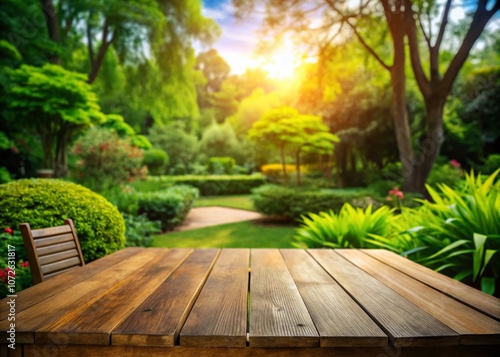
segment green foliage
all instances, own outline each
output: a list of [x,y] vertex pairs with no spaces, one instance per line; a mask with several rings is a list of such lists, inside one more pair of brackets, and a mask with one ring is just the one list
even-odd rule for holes
[[149,174],[154,175],[160,175],[165,174],[166,168],[169,163],[169,158],[168,154],[164,151],[160,149],[152,148],[144,152],[143,164],[147,166]]
[[132,145],[145,150],[150,149],[152,146],[148,139],[142,135],[137,135],[134,129],[130,125],[126,123],[121,115],[113,114],[106,115],[106,121],[100,126],[114,132],[121,138],[129,139]]
[[486,157],[486,159],[484,159],[483,164],[479,166],[479,171],[483,174],[487,175],[491,174],[500,167],[500,154],[491,154]]
[[0,184],[10,182],[11,180],[11,176],[8,170],[4,167],[0,167]]
[[198,146],[198,141],[195,135],[186,132],[181,122],[173,122],[166,125],[156,125],[150,129],[148,137],[154,147],[162,149],[168,154],[170,161],[170,170],[176,167],[182,167],[186,171],[190,163],[192,163],[196,154]]
[[142,215],[131,215],[122,213],[125,223],[126,229],[125,233],[126,239],[125,246],[130,247],[134,246],[147,247],[151,246],[153,238],[153,234],[160,232],[160,222],[156,221],[149,221],[146,216]]
[[494,181],[500,170],[498,170],[484,181],[479,174],[476,178],[474,174],[466,175],[466,184],[462,191],[456,191],[445,185],[438,185],[439,192],[427,185],[427,188],[434,202],[424,201],[421,208],[413,212],[414,218],[420,229],[414,229],[413,236],[421,242],[426,248],[426,258],[420,259],[419,262],[436,270],[441,271],[460,280],[467,280],[480,286],[487,292],[492,293],[491,283],[498,279],[500,274],[500,266],[497,260],[491,258],[500,250],[500,181]]
[[219,124],[214,122],[208,127],[207,127],[203,133],[200,143],[200,154],[205,155],[208,157],[212,157],[229,156],[237,159],[238,162],[242,162],[242,151],[238,140],[233,129],[229,123]]
[[426,183],[433,187],[436,187],[443,184],[448,186],[452,188],[457,188],[460,183],[464,178],[464,175],[459,165],[461,165],[455,160],[442,164],[436,163],[433,168]]
[[0,185],[0,227],[18,227],[20,223],[28,222],[33,229],[62,225],[67,218],[73,219],[82,248],[83,253],[86,263],[123,248],[125,240],[124,234],[125,228],[122,216],[114,206],[101,196],[80,185],[56,179],[23,179]]
[[188,186],[181,185],[168,188],[162,191],[143,193],[137,193],[138,213],[146,216],[151,221],[160,221],[162,230],[170,229],[182,223],[195,201],[199,194],[198,189]]
[[80,183],[98,192],[102,191],[110,187],[126,183],[145,176],[145,171],[142,166],[143,158],[143,154],[142,150],[131,145],[129,140],[119,138],[116,133],[109,130],[97,127],[93,127],[77,140],[72,149],[72,155],[78,160],[72,174],[76,182]]
[[302,223],[297,232],[295,239],[299,242],[295,245],[302,248],[306,247],[311,248],[331,247],[332,248],[371,248],[376,247],[367,240],[373,235],[386,236],[389,232],[391,221],[395,221],[394,210],[383,206],[374,211],[371,204],[364,210],[360,208],[354,208],[349,203],[345,203],[337,214],[332,211],[324,212],[317,214],[312,213],[307,216],[302,216]]
[[223,175],[224,174],[232,174],[235,166],[235,160],[231,157],[211,157],[208,162],[208,172],[211,174]]
[[171,177],[174,183],[188,185],[198,188],[202,196],[232,195],[233,194],[245,194],[250,193],[252,189],[261,185],[264,184],[265,180],[263,176],[259,174],[255,174],[251,175],[218,175],[200,176],[188,175]]
[[[13,294],[9,290],[9,274],[14,274],[8,271],[12,269],[12,263],[14,263],[15,285],[15,291],[18,292],[32,285],[32,278],[22,238],[19,229],[13,229],[10,227],[4,227],[0,233],[0,299]],[[15,256],[9,265],[9,245],[15,248]]]
[[370,192],[365,189],[336,189],[308,191],[274,185],[265,185],[252,191],[252,198],[255,208],[260,212],[267,215],[284,217],[288,219],[298,220],[301,216],[311,213],[317,213],[330,210],[339,211],[346,201],[357,207],[366,207],[371,204],[376,203],[370,196]]
[[36,130],[41,139],[45,158],[45,168],[56,170],[56,175],[65,174],[66,168],[66,151],[70,140],[77,131],[94,123],[99,123],[105,119],[97,103],[97,98],[90,85],[86,83],[86,76],[81,74],[65,70],[61,66],[47,64],[40,68],[24,65],[18,69],[8,71],[10,84],[7,91],[8,107],[15,111],[19,122]]

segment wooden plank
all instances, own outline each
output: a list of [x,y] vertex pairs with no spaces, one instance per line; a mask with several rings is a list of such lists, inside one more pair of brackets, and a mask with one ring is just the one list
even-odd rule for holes
[[[109,269],[96,274],[84,281],[73,285],[53,296],[49,299],[46,299],[22,311],[16,313],[16,336],[21,343],[33,343],[34,331],[61,318],[65,315],[72,312],[76,307],[81,306],[90,305],[97,300],[109,290],[112,290],[116,284],[120,284],[123,280],[132,275],[141,267],[148,263],[159,253],[160,249],[149,248],[141,250],[127,259],[117,263]],[[0,337],[2,337],[2,332],[7,330],[8,323],[7,319],[0,322]],[[22,301],[21,294],[16,299]],[[59,280],[57,277],[53,280]]]
[[308,253],[302,250],[290,249],[280,250],[295,282],[320,335],[320,347],[339,347],[388,346],[388,337],[378,326],[338,284]]
[[26,347],[26,356],[43,356],[86,357],[135,357],[139,356],[156,357],[232,357],[236,356],[247,357],[265,356],[274,357],[355,357],[363,356],[394,357],[420,357],[424,356],[435,357],[496,357],[498,353],[498,346],[461,346],[439,347],[397,348],[282,348],[200,348],[180,347],[168,348],[162,347],[114,346],[56,345],[31,345]]
[[379,325],[388,335],[395,346],[403,347],[410,346],[435,346],[456,345],[459,341],[459,335],[441,322],[359,268],[332,250],[312,249],[310,253],[325,269],[363,308]]
[[401,256],[386,250],[372,249],[362,251],[367,254],[428,285],[482,312],[500,321],[500,300],[494,297],[476,289],[466,285],[454,279],[441,275],[430,269]]
[[156,256],[149,263],[137,270],[131,275],[90,305],[76,306],[73,311],[56,321],[37,330],[35,337],[37,343],[48,343],[58,338],[65,338],[66,343],[73,344],[110,344],[110,332],[135,310],[192,252],[192,249],[164,249],[157,252]]
[[69,250],[71,251],[66,251],[53,254],[44,256],[39,258],[40,263],[42,266],[45,265],[55,262],[67,259],[73,257],[78,257],[78,252],[75,250]]
[[5,342],[1,340],[0,345],[0,356],[5,357],[19,357],[23,356],[23,346],[17,343],[15,344],[14,349],[10,348],[9,348],[7,344],[2,344]]
[[112,332],[111,343],[115,345],[138,346],[174,346],[179,334],[188,314],[197,298],[220,251],[216,249],[199,249],[189,256],[178,269],[174,272],[132,313]]
[[59,226],[47,228],[37,229],[33,229],[31,230],[32,234],[32,237],[36,239],[39,238],[47,237],[48,236],[62,234],[67,233],[71,233],[71,227],[68,225],[62,225],[64,226]]
[[249,347],[312,347],[319,346],[319,335],[295,284],[279,251],[275,249],[252,249],[251,254],[250,308]]
[[452,329],[461,335],[460,344],[476,345],[481,344],[500,344],[500,323],[476,310],[469,307],[456,300],[451,298],[432,288],[358,250],[347,249],[345,250],[336,250],[336,252],[407,299],[444,323]]
[[249,249],[225,249],[221,253],[182,330],[180,336],[180,345],[186,347],[246,347],[247,317],[247,303],[249,271]]
[[[40,284],[31,287],[18,293],[18,298],[16,301],[16,312],[18,313],[44,300],[49,299],[53,296],[104,270],[109,269],[121,261],[142,251],[144,248],[127,248],[116,252],[110,255],[92,262],[76,270],[68,271],[61,275],[56,279],[50,279]],[[9,309],[7,304],[8,298],[0,300],[0,319],[6,319]]]
[[40,248],[37,248],[37,252],[40,258],[41,257],[50,254],[51,254],[68,250],[77,248],[76,247],[76,245],[75,241],[69,241],[71,242],[66,242],[53,245]]
[[60,243],[74,240],[72,232],[68,234],[64,234],[56,236],[53,236],[45,238],[39,238],[34,240],[34,243],[37,248],[39,248],[56,244]]
[[70,269],[68,268],[76,267],[80,266],[81,263],[79,257],[75,257],[67,259],[60,261],[59,261],[42,266],[42,271],[44,275],[60,271]]

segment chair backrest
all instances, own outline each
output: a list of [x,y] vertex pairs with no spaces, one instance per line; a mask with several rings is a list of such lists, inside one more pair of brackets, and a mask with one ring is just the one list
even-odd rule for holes
[[37,284],[49,278],[66,271],[77,267],[85,265],[81,249],[72,219],[66,219],[65,225],[61,226],[46,228],[32,230],[27,222],[20,224],[20,229],[25,246],[34,284]]

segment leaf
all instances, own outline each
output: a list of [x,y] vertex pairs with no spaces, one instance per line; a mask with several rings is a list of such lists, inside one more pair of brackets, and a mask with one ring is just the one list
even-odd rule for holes
[[495,283],[496,279],[495,278],[487,277],[483,277],[481,280],[481,290],[486,293],[490,295],[493,295],[495,290]]

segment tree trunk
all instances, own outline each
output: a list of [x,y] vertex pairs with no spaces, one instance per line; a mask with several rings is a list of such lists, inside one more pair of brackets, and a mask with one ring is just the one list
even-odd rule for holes
[[282,166],[283,173],[285,182],[288,181],[288,177],[286,167],[285,157],[283,144],[282,146],[281,144],[280,149],[280,155]]
[[418,192],[423,194],[427,194],[425,187],[425,184],[435,162],[439,154],[441,146],[444,140],[443,123],[443,113],[445,102],[445,98],[436,96],[429,100],[426,101],[426,121],[428,125],[426,136],[423,142],[422,141],[418,161],[415,168],[415,184],[417,189],[411,192]]
[[[40,0],[40,4],[46,21],[48,33],[50,40],[56,43],[56,44],[60,44],[60,33],[58,17],[56,9],[53,0]],[[59,55],[55,54],[51,54],[49,57],[49,62],[56,64],[61,64],[61,59]]]
[[403,190],[413,192],[419,189],[415,182],[414,157],[414,152],[411,139],[411,133],[406,104],[405,56],[404,39],[405,34],[402,28],[392,31],[394,50],[394,62],[391,68],[392,98],[392,108],[395,132],[396,136],[399,153],[403,171]]
[[297,186],[301,187],[301,180],[300,163],[300,150],[297,150],[296,153],[296,172]]

